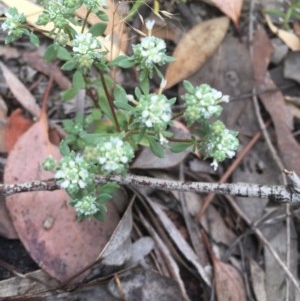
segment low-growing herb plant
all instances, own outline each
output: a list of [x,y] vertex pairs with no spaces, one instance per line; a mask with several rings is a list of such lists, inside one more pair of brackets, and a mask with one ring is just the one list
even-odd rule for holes
[[[164,149],[168,148],[175,152],[180,152],[189,149],[194,152],[203,155],[204,159],[212,158],[212,168],[217,169],[219,163],[234,156],[239,144],[237,137],[238,133],[227,129],[221,121],[210,122],[211,118],[219,117],[222,111],[221,102],[229,102],[229,97],[206,84],[194,86],[188,81],[183,82],[186,93],[181,97],[185,104],[184,110],[173,115],[172,108],[177,98],[168,99],[163,93],[166,82],[159,67],[175,60],[166,54],[166,44],[163,40],[152,35],[153,21],[145,22],[149,34],[142,37],[139,44],[133,45],[133,56],[119,56],[111,61],[106,61],[107,53],[97,37],[104,33],[108,18],[105,13],[106,1],[86,0],[58,0],[44,2],[45,11],[38,18],[37,25],[54,24],[54,29],[49,33],[53,38],[53,43],[45,50],[45,60],[50,61],[57,59],[63,60],[62,70],[72,71],[72,87],[61,94],[64,100],[72,99],[82,89],[86,89],[89,95],[93,95],[94,109],[85,116],[78,114],[74,120],[65,120],[63,125],[68,135],[60,144],[60,150],[63,157],[59,163],[50,157],[43,162],[44,169],[55,172],[55,178],[59,186],[67,192],[73,200],[69,203],[76,209],[78,219],[95,217],[101,220],[105,219],[106,203],[118,187],[114,182],[103,185],[96,185],[94,178],[96,174],[109,175],[115,174],[126,175],[130,164],[135,157],[135,153],[141,145],[149,147],[156,156],[164,157]],[[25,34],[29,36],[32,43],[37,46],[39,42],[37,36],[25,26],[26,18],[14,8],[10,8],[6,14],[6,19],[2,25],[2,29],[8,32],[6,43],[11,42]],[[115,67],[124,68],[135,68],[139,73],[138,87],[134,90],[134,95],[128,94],[122,86],[114,82],[109,76],[110,69]],[[188,140],[174,139],[170,129],[175,119],[185,120],[188,127],[193,125],[194,133]],[[87,29],[86,20],[92,11],[103,21]],[[162,81],[158,92],[150,91],[150,82],[155,73]],[[83,5],[87,6],[87,13],[84,21],[77,19],[75,11]],[[88,131],[91,123],[107,119],[106,126],[96,127],[94,132]],[[100,76],[92,77],[91,68],[95,68]],[[76,32],[71,25],[81,26],[81,32]]]
[[297,0],[294,0],[290,1],[284,1],[287,3],[282,3],[281,5],[283,9],[282,10],[274,8],[268,7],[264,10],[266,14],[272,15],[279,18],[282,22],[285,30],[290,31],[291,29],[290,24],[291,26],[291,22],[295,21],[295,20],[299,22],[300,20],[300,2]]

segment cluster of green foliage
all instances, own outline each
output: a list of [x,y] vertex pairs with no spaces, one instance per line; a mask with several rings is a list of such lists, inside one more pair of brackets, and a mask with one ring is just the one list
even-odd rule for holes
[[[45,10],[40,15],[37,22],[40,27],[49,23],[54,25],[50,34],[54,42],[45,50],[45,61],[61,60],[62,64],[61,69],[72,73],[72,86],[62,93],[62,99],[66,101],[74,98],[84,88],[92,101],[93,107],[85,116],[77,115],[75,119],[63,121],[63,125],[68,135],[60,146],[63,157],[59,163],[50,157],[43,164],[45,169],[55,172],[55,177],[61,188],[65,189],[72,199],[70,203],[75,209],[79,219],[95,217],[102,220],[105,216],[105,202],[110,199],[117,186],[112,184],[96,185],[94,178],[96,174],[108,175],[115,174],[126,174],[130,163],[134,158],[136,150],[141,146],[149,147],[156,156],[163,157],[166,148],[179,152],[189,149],[194,152],[203,154],[204,158],[212,158],[212,165],[216,170],[218,163],[234,156],[238,147],[237,132],[226,129],[225,125],[220,121],[210,122],[211,118],[219,117],[222,111],[221,102],[229,102],[229,97],[205,84],[195,87],[188,81],[183,82],[186,92],[182,97],[185,107],[174,115],[171,107],[177,102],[176,98],[168,99],[163,92],[166,82],[160,70],[160,66],[171,62],[175,59],[167,55],[165,41],[151,35],[154,21],[145,22],[149,34],[141,38],[140,43],[133,45],[133,56],[121,55],[110,61],[107,60],[108,51],[102,46],[98,37],[104,34],[108,20],[105,1],[87,0],[58,0],[43,2]],[[5,21],[2,25],[2,29],[8,31],[6,42],[11,42],[24,34],[29,36],[34,45],[39,45],[38,37],[24,26],[26,18],[12,7],[7,13]],[[117,68],[135,68],[139,74],[138,86],[132,95],[110,77],[110,70]],[[171,129],[174,119],[185,121],[188,126],[193,126],[194,134],[188,139],[180,140],[174,138]],[[151,81],[154,75],[161,77],[161,85],[157,93],[151,91]],[[84,4],[88,9],[84,20],[76,18],[76,10]],[[88,28],[87,19],[93,11],[101,21]],[[142,1],[137,1],[132,7],[128,17],[132,16],[137,10]],[[80,26],[80,33],[74,29],[73,25]]]

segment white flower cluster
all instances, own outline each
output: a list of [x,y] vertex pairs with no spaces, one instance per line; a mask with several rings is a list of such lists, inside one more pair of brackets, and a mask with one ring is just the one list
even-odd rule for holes
[[121,174],[126,173],[128,165],[133,158],[134,157],[134,153],[133,149],[129,143],[123,141],[118,137],[110,137],[109,139],[105,139],[102,143],[98,143],[96,147],[96,155],[97,161],[100,166],[102,172],[106,174],[113,174],[111,173]]
[[26,22],[26,18],[25,18],[24,14],[19,14],[16,8],[9,8],[5,15],[6,17],[5,21],[2,23],[1,27],[3,31],[8,31],[8,35],[15,35],[16,37],[17,38],[21,36],[22,35],[22,31],[20,29],[21,24]]
[[227,158],[232,158],[235,154],[235,153],[239,146],[239,143],[237,137],[237,132],[226,129],[224,125],[221,121],[215,121],[210,127],[211,131],[206,137],[205,135],[204,145],[202,146],[202,150],[206,158],[211,156],[213,159],[212,165],[216,171],[218,166],[218,162],[222,162]]
[[53,22],[54,26],[58,29],[62,29],[66,27],[68,24],[68,22],[74,18],[74,14],[77,8],[78,9],[82,4],[82,0],[59,0],[53,1],[49,0],[51,1],[44,1],[44,5],[45,11],[41,14],[39,16],[37,22],[38,25],[46,25],[50,22]]
[[86,161],[82,156],[82,155],[71,152],[70,155],[62,158],[59,164],[59,167],[55,173],[55,177],[60,187],[67,190],[71,194],[75,194],[81,189],[85,188],[93,181],[93,177],[89,171],[89,165]]
[[133,60],[136,65],[138,70],[148,70],[151,75],[156,64],[160,66],[172,61],[174,59],[166,55],[166,45],[165,41],[159,38],[151,36],[146,37],[142,38],[140,44],[132,45],[133,53]]
[[101,47],[99,40],[90,33],[85,33],[87,34],[78,34],[74,40],[72,42],[73,49],[75,62],[77,63],[80,68],[85,69],[89,69],[92,65],[95,59],[97,59],[101,56],[99,50]]
[[210,86],[206,84],[201,85],[194,88],[186,94],[182,96],[186,103],[186,109],[184,115],[187,120],[192,123],[200,119],[208,119],[212,117],[217,117],[222,113],[222,108],[219,104],[222,102],[229,102],[229,96],[223,94],[219,91],[210,87]]
[[137,120],[147,128],[149,129],[151,128],[158,132],[165,130],[168,125],[171,121],[172,115],[171,105],[173,104],[173,100],[169,100],[165,95],[161,94],[152,94],[146,95],[140,97],[139,101],[133,112]]
[[81,33],[81,34],[76,35],[76,37],[72,42],[73,49],[72,47],[73,52],[80,54],[89,54],[93,56],[97,57],[98,55],[97,49],[101,48],[101,44],[100,44],[99,40],[90,33],[84,33],[86,34]]
[[77,200],[77,199],[73,201],[75,210],[76,210],[77,214],[80,218],[83,217],[90,217],[97,213],[99,210],[99,208],[97,206],[96,199],[97,198],[91,195],[87,195],[83,197],[81,198],[83,199]]

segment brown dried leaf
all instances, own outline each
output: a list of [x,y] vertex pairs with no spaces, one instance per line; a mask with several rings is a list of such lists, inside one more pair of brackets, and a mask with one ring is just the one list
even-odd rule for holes
[[299,51],[300,49],[300,40],[298,36],[294,33],[283,30],[275,26],[272,21],[269,15],[265,15],[265,18],[269,27],[271,31],[277,35],[290,49],[294,51]]
[[233,21],[237,29],[238,27],[238,23],[242,7],[243,3],[243,0],[208,0],[210,1],[205,1],[217,7],[218,8]]
[[167,81],[167,85],[165,89],[167,89],[180,82],[197,71],[217,49],[222,41],[227,31],[229,24],[229,19],[226,17],[222,17],[209,20],[201,23],[197,25],[184,35],[175,49],[173,55],[176,60],[168,65],[165,77]]
[[251,279],[253,287],[253,290],[257,300],[262,301],[267,301],[266,291],[265,284],[265,273],[261,267],[260,267],[251,257],[249,261],[251,274]]
[[256,85],[258,91],[275,91],[277,92],[262,93],[260,97],[265,107],[271,116],[275,127],[278,146],[280,150],[285,168],[292,170],[299,174],[300,172],[300,162],[299,157],[300,149],[299,145],[291,133],[291,129],[293,124],[293,117],[289,112],[284,100],[284,98],[282,94],[271,79],[267,71],[271,49],[270,42],[266,33],[262,27],[259,27],[255,35],[253,44],[254,50],[253,54]]
[[[32,257],[47,273],[61,281],[65,281],[79,272],[88,265],[93,263],[109,239],[119,220],[119,216],[112,202],[109,203],[109,208],[106,222],[102,223],[94,219],[90,221],[86,220],[80,223],[76,221],[74,209],[68,205],[70,199],[63,189],[51,192],[46,191],[23,193],[9,196],[6,201],[8,209],[12,217],[15,228],[22,242]],[[49,142],[47,130],[48,130],[46,118],[42,117],[39,121],[34,124],[16,143],[8,158],[4,176],[5,183],[12,183],[52,178],[53,174],[45,171],[41,168],[41,164],[46,157],[50,155],[57,159],[61,158],[58,148]]]
[[215,280],[215,284],[217,297],[218,301],[246,301],[246,298],[244,284],[241,276],[237,269],[232,266],[221,261],[214,257],[213,262]]
[[23,116],[21,109],[17,109],[12,112],[12,113],[8,119],[7,124],[5,130],[5,139],[6,149],[9,153],[12,149],[17,140],[31,127],[32,123],[30,120]]
[[145,197],[146,201],[156,214],[162,225],[169,235],[170,238],[174,243],[178,249],[190,264],[192,264],[197,271],[200,276],[208,286],[211,286],[211,278],[208,271],[211,267],[208,263],[204,267],[198,257],[190,246],[183,237],[181,233],[170,219],[163,210],[160,205],[155,202],[146,196]]
[[13,59],[18,59],[20,56],[20,54],[17,48],[8,46],[1,46],[0,49],[0,57],[3,56],[4,56],[6,60]]
[[34,97],[33,96],[29,91],[9,69],[1,62],[0,63],[0,67],[2,70],[5,79],[7,84],[15,98],[20,102],[20,104],[32,114],[36,117],[40,116],[40,109],[36,102]]
[[7,119],[7,107],[2,97],[0,95],[0,151],[1,153],[5,153],[6,152],[5,137],[5,130]]

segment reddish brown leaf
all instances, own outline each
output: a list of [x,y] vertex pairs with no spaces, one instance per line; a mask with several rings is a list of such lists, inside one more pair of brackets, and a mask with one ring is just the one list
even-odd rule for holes
[[265,32],[262,27],[259,27],[255,35],[253,44],[254,50],[253,54],[255,78],[256,82],[257,90],[261,92],[268,90],[269,91],[275,91],[277,92],[262,93],[260,97],[265,107],[269,113],[275,126],[277,141],[278,146],[280,150],[285,168],[292,170],[299,174],[300,172],[300,162],[299,158],[300,148],[297,142],[291,133],[293,122],[292,116],[289,112],[284,100],[282,93],[278,91],[277,87],[271,79],[267,71],[271,49],[270,42]]
[[215,284],[217,297],[218,301],[246,301],[246,298],[244,284],[241,276],[237,269],[232,266],[221,261],[214,257],[213,261],[215,280]]
[[185,79],[197,71],[217,49],[222,41],[227,31],[229,23],[229,19],[226,17],[222,17],[209,20],[201,23],[197,25],[183,36],[174,51],[173,55],[176,60],[168,65],[165,77],[167,81],[167,85],[165,89],[169,88]]
[[[61,281],[65,281],[93,262],[109,239],[119,220],[119,216],[111,201],[109,205],[109,209],[106,222],[102,223],[95,220],[85,220],[80,223],[76,221],[74,209],[68,205],[69,197],[62,189],[51,192],[35,192],[16,194],[7,198],[7,207],[12,217],[15,228],[24,245],[32,257],[47,273]],[[41,120],[35,123],[16,143],[8,158],[4,176],[5,183],[12,183],[51,178],[54,175],[41,169],[41,164],[46,157],[50,155],[59,160],[60,154],[58,148],[49,142],[46,118],[41,118]]]
[[7,124],[5,130],[5,143],[7,152],[10,152],[18,139],[21,136],[31,127],[32,123],[31,121],[23,116],[21,109],[16,109],[10,116],[8,119]]

